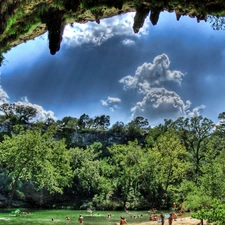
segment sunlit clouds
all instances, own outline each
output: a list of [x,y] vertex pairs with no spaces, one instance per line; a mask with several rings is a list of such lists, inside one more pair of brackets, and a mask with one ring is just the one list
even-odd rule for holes
[[135,34],[133,28],[135,13],[128,13],[100,20],[100,24],[93,22],[88,22],[84,24],[75,23],[65,27],[63,38],[59,52],[53,56],[49,53],[49,46],[47,33],[12,49],[5,54],[5,65],[0,69],[1,74],[0,103],[14,103],[32,106],[38,110],[37,120],[41,121],[47,118],[54,118],[61,119],[66,116],[70,116],[78,118],[84,113],[92,117],[103,115],[109,115],[111,125],[118,121],[128,122],[137,116],[142,116],[148,120],[151,126],[163,123],[164,119],[176,119],[181,116],[190,117],[201,115],[216,121],[219,114],[224,111],[224,90],[225,78],[224,73],[225,69],[224,56],[225,49],[224,44],[224,31],[215,31],[205,22],[197,23],[195,19],[183,16],[178,22],[174,13],[162,12],[156,26],[152,26],[148,15],[143,27]]
[[135,34],[132,28],[134,19],[135,13],[126,13],[128,14],[121,15],[106,19],[101,20],[100,25],[95,22],[88,22],[84,24],[79,24],[75,23],[71,26],[72,25],[67,25],[64,30],[63,39],[63,43],[71,47],[81,46],[83,44],[91,44],[96,46],[100,45],[104,42],[111,38],[116,36],[120,36],[124,38],[123,44],[128,44],[130,45],[135,43],[135,40],[132,40],[131,37],[136,38],[143,36],[148,34],[149,25],[149,21],[146,20],[146,22],[140,30],[138,34]]
[[129,75],[121,79],[119,82],[123,84],[125,89],[133,89],[133,88],[137,89],[140,93],[145,93],[149,91],[151,87],[153,87],[161,85],[165,82],[176,82],[181,85],[182,78],[184,75],[182,72],[178,71],[169,71],[170,61],[166,54],[161,54],[163,55],[159,55],[154,58],[153,63],[145,63],[138,67],[136,71],[134,76]]
[[33,104],[30,102],[29,102],[27,97],[24,97],[21,101],[15,102],[15,104],[20,105],[29,106],[34,108],[38,111],[37,112],[35,119],[37,121],[45,121],[47,119],[51,119],[55,120],[57,118],[54,116],[54,112],[50,111],[52,110],[47,110],[43,109],[43,107],[39,105],[35,104]]
[[132,89],[136,90],[143,98],[139,101],[135,103],[133,107],[131,108],[132,118],[134,118],[138,116],[142,116],[149,119],[172,118],[176,118],[182,116],[195,116],[200,114],[200,110],[205,108],[203,105],[195,108],[191,112],[191,102],[188,100],[184,101],[178,94],[172,90],[168,90],[162,86],[167,82],[174,82],[181,87],[181,83],[184,76],[183,72],[175,70],[173,71],[169,70],[170,64],[169,58],[166,54],[162,54],[155,57],[152,63],[145,63],[138,67],[135,72],[134,76],[128,75],[118,81],[123,85],[125,91]]
[[1,86],[0,87],[0,104],[7,103],[8,103],[9,97],[5,91],[3,90]]
[[21,100],[16,102],[11,102],[9,101],[9,97],[5,91],[3,90],[1,86],[0,87],[0,104],[7,103],[13,103],[17,105],[29,106],[35,108],[37,111],[36,117],[33,119],[36,121],[46,121],[47,119],[51,119],[55,120],[57,118],[54,116],[54,112],[53,112],[50,110],[45,110],[42,106],[35,104],[31,104],[33,103],[29,102],[27,97],[25,97]]
[[130,39],[124,39],[123,41],[122,39],[122,44],[128,46],[130,46],[135,45],[135,41]]
[[107,106],[108,107],[110,111],[114,112],[116,108],[117,109],[118,108],[118,104],[121,103],[121,99],[114,97],[109,97],[105,100],[101,100],[101,104],[104,106]]

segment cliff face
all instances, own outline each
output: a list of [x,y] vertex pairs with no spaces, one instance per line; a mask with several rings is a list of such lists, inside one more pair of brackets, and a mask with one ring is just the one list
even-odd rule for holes
[[201,20],[206,20],[208,14],[213,15],[216,17],[225,15],[225,4],[223,0],[218,0],[214,1],[208,0],[173,0],[169,1],[161,0],[137,0],[133,1],[129,0],[60,0],[0,0],[0,66],[3,59],[2,53],[6,52],[11,48],[21,43],[34,38],[48,31],[50,53],[54,54],[59,50],[62,39],[63,30],[66,24],[75,22],[80,23],[85,23],[89,21],[95,21],[100,24],[101,19],[110,17],[124,13],[131,12],[136,12],[133,25],[134,32],[137,33],[143,25],[145,19],[149,14],[149,18],[153,25],[156,25],[162,11],[175,12],[178,21],[182,15],[187,15],[192,18],[196,18],[198,22]]

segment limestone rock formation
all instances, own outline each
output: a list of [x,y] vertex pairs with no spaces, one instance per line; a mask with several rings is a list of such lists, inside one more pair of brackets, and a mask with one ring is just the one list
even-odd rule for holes
[[147,7],[143,5],[139,8],[137,8],[135,18],[134,16],[134,20],[133,29],[135,33],[138,33],[140,28],[143,26],[145,20],[149,13],[150,9]]
[[202,20],[206,20],[208,15],[211,15],[213,20],[212,24],[217,24],[216,29],[224,28],[223,20],[216,19],[225,12],[225,5],[223,1],[207,0],[202,0],[201,2],[194,0],[173,0],[169,1],[161,0],[156,1],[152,0],[91,0],[35,0],[0,0],[0,66],[4,58],[2,54],[6,52],[15,46],[32,39],[48,31],[50,53],[54,55],[60,48],[64,26],[70,23],[85,23],[89,21],[95,21],[100,24],[101,19],[129,12],[136,12],[133,27],[134,32],[137,33],[143,25],[146,18],[150,11],[150,20],[155,26],[158,22],[161,11],[175,12],[177,19],[178,21],[182,15],[187,15],[192,18],[196,18],[198,22]]

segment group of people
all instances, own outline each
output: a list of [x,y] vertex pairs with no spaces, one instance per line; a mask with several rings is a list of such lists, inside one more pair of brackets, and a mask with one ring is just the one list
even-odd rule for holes
[[[159,215],[156,214],[157,210],[155,209],[148,211],[149,216],[149,220],[152,221],[156,221],[161,222],[161,225],[164,225],[165,223],[165,215],[162,213]],[[167,219],[168,218],[169,225],[172,225],[173,220],[176,221],[177,217],[183,218],[182,217],[182,212],[181,209],[177,215],[176,212],[171,212],[169,215],[169,217],[166,217]],[[116,223],[118,225],[122,225],[127,224],[126,218],[121,216],[120,218],[120,222]],[[83,224],[84,220],[83,216],[80,214],[78,218],[78,220],[80,224]],[[143,215],[134,216],[130,215],[130,218],[141,218]],[[66,216],[66,220],[69,221],[71,220],[70,217]],[[112,214],[109,214],[105,217],[110,218],[111,218]],[[126,210],[125,214],[130,214],[130,212]],[[176,209],[176,205],[174,203],[174,209]],[[53,223],[54,222],[54,218],[52,218]]]
[[[160,215],[157,215],[157,210],[155,209],[153,209],[148,211],[149,216],[149,220],[152,221],[156,221],[161,222],[161,225],[164,225],[165,223],[165,216],[162,212]],[[176,208],[176,203],[173,204],[174,208],[174,212],[171,212],[169,215],[168,219],[169,225],[172,225],[172,222],[177,220],[177,219],[179,216],[182,220],[182,210],[179,211],[179,213],[176,213],[177,206]]]
[[134,219],[138,218],[142,218],[144,216],[142,215],[133,215],[135,216],[130,215],[130,218],[134,218]]
[[[82,215],[80,213],[78,220],[82,225],[84,220],[84,219]],[[69,221],[71,220],[69,216],[66,216],[66,220]],[[55,220],[54,218],[51,219],[53,223]]]

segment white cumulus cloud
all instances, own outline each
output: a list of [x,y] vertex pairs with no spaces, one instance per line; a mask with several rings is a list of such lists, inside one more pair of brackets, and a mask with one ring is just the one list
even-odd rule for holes
[[169,91],[164,88],[153,88],[145,94],[142,100],[142,101],[137,102],[135,106],[131,109],[132,115],[133,119],[134,118],[141,115],[147,118],[156,119],[154,118],[161,117],[173,117],[184,116],[186,111],[190,106],[190,101],[188,101],[184,102],[178,94],[173,91]]
[[21,100],[23,101],[19,101],[15,102],[15,104],[20,105],[29,106],[35,108],[37,110],[37,114],[35,118],[35,120],[40,121],[45,121],[47,119],[51,119],[55,120],[57,118],[54,116],[54,112],[50,110],[46,110],[41,106],[36,104],[30,103],[28,99],[27,98],[26,96],[25,98]]
[[3,90],[1,86],[0,87],[0,104],[7,103],[8,103],[9,99],[9,97],[5,91]]
[[136,88],[140,92],[146,93],[147,92],[153,87],[162,85],[164,82],[168,82],[172,81],[181,84],[182,79],[184,75],[181,71],[173,70],[174,71],[169,70],[170,62],[169,58],[166,54],[163,54],[156,56],[153,61],[153,63],[148,63],[146,62],[137,68],[137,69],[134,76],[129,75],[122,78],[119,82],[123,84],[125,89],[131,89]]
[[136,99],[140,97],[141,99],[135,102],[133,107],[131,107],[131,118],[134,118],[138,116],[142,116],[150,120],[154,120],[158,120],[157,121],[165,119],[175,119],[181,116],[185,117],[189,117],[196,116],[200,115],[200,111],[206,106],[202,105],[191,110],[191,101],[189,100],[184,101],[179,94],[172,90],[167,90],[164,86],[166,83],[168,88],[172,82],[177,84],[181,87],[182,80],[184,75],[181,71],[175,70],[170,70],[170,62],[169,58],[166,54],[162,54],[155,57],[152,63],[144,63],[136,69],[135,74],[126,76],[118,81],[122,84],[126,92],[132,89],[132,93],[136,92]]
[[123,45],[130,46],[135,45],[135,41],[130,39],[124,39],[122,42]]
[[104,106],[108,106],[110,111],[114,112],[116,108],[117,110],[118,106],[118,105],[121,101],[121,99],[114,97],[109,97],[105,100],[101,100],[101,104]]
[[201,109],[202,111],[205,107],[205,105],[200,105],[200,106],[193,108],[195,109],[189,110],[185,113],[190,117],[194,117],[202,115],[201,114]]

